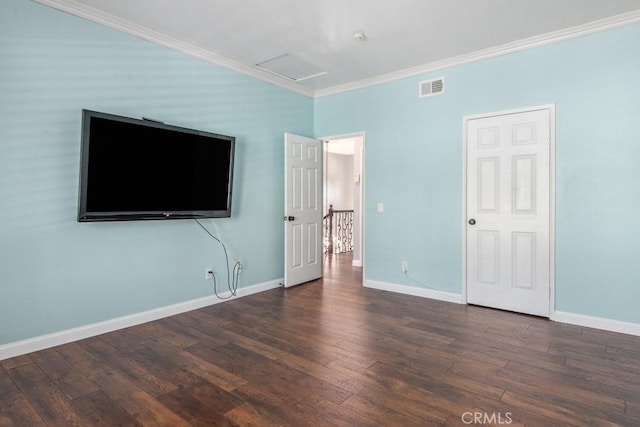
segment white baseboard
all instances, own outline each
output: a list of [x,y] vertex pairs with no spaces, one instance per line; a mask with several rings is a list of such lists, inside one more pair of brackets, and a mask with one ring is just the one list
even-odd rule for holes
[[590,316],[559,311],[556,311],[549,317],[554,321],[609,331],[633,335],[640,336],[640,324]]
[[[559,311],[556,311],[550,315],[550,320],[563,323],[626,334],[640,336],[640,324],[590,316]],[[369,280],[364,280],[364,287],[427,298],[460,304],[466,303],[460,294],[446,292],[404,285],[381,282]]]
[[[213,295],[142,312],[62,331],[23,340],[11,343],[0,345],[0,361],[13,357],[91,337],[163,318],[231,300],[279,287],[284,279],[278,279],[238,289],[236,295],[224,300],[220,299]],[[219,294],[224,298],[229,297],[230,291]]]
[[362,267],[363,265],[361,260],[352,260],[352,266],[355,267]]
[[464,303],[461,294],[452,293],[425,288],[420,288],[411,286],[368,280],[364,280],[364,287],[387,291],[404,294],[416,296],[438,300],[460,304]]
[[[238,289],[237,295],[225,300],[221,300],[214,296],[209,296],[113,319],[11,343],[0,345],[0,361],[17,356],[87,338],[167,317],[276,288],[282,283],[282,278]],[[640,336],[640,324],[559,311],[555,311],[549,318],[554,321],[626,334]],[[462,296],[458,294],[411,286],[368,280],[364,280],[364,287],[460,304],[464,304]],[[220,296],[227,297],[231,293],[227,291]]]

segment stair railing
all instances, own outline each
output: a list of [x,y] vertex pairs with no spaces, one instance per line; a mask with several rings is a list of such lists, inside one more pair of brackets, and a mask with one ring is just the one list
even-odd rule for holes
[[328,212],[323,218],[324,250],[325,253],[343,253],[353,251],[353,210],[336,210],[330,205]]

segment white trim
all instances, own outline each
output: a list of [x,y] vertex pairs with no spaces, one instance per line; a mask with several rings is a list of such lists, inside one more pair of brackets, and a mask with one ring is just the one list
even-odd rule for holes
[[615,320],[565,312],[559,311],[555,311],[553,317],[552,315],[551,320],[564,323],[592,328],[614,332],[640,336],[640,323],[635,323]]
[[467,261],[466,257],[467,251],[467,176],[467,125],[468,117],[463,117],[462,120],[463,138],[462,155],[462,205],[462,219],[461,223],[462,231],[462,282],[461,299],[463,304],[467,304]]
[[362,137],[364,140],[365,134],[364,130],[360,132],[354,132],[342,134],[341,134],[322,137],[317,138],[323,141],[328,141],[344,139],[355,138]]
[[415,296],[437,300],[459,304],[465,304],[462,300],[462,296],[459,294],[435,290],[435,289],[424,288],[376,281],[370,280],[364,280],[364,287],[397,293]]
[[464,64],[513,53],[524,50],[570,39],[576,38],[640,22],[640,10],[634,11],[591,22],[544,34],[523,39],[497,46],[410,68],[374,77],[315,91],[314,98],[337,94],[362,88],[444,69]]
[[535,47],[584,36],[635,23],[640,22],[640,10],[630,12],[540,35],[426,64],[370,78],[318,90],[313,90],[254,67],[243,64],[188,43],[183,42],[147,28],[88,6],[76,0],[33,0],[39,3],[92,21],[187,54],[273,84],[303,95],[314,98],[336,94],[392,81],[485,59],[508,54]]
[[462,302],[467,304],[467,249],[466,245],[467,239],[467,146],[467,122],[476,119],[543,110],[549,110],[549,126],[550,130],[549,149],[549,169],[550,173],[549,180],[549,245],[549,318],[553,318],[555,311],[555,206],[556,191],[555,172],[556,164],[555,153],[556,129],[555,122],[556,116],[554,103],[537,106],[464,116],[463,119],[463,127],[462,168],[463,189],[462,198]]
[[[586,327],[619,333],[640,336],[640,323],[635,323],[596,317],[553,310],[550,320],[557,322]],[[422,297],[460,304],[465,304],[460,294],[439,291],[435,290],[369,280],[364,281],[364,287],[397,293]]]
[[39,3],[106,26],[134,36],[206,61],[278,86],[309,97],[315,96],[313,90],[297,84],[289,79],[286,79],[264,69],[246,65],[231,59],[222,56],[192,44],[187,43],[108,13],[99,10],[81,3],[75,0],[33,0]]
[[549,279],[549,318],[555,314],[555,270],[555,246],[556,238],[555,234],[556,226],[556,139],[556,113],[555,104],[550,104],[545,107],[549,109],[550,117],[550,138],[549,142],[550,146],[549,161],[549,217],[550,223],[549,236],[550,240],[549,255],[549,268],[550,272]]
[[362,267],[362,275],[363,287],[364,285],[364,281],[366,277],[365,247],[366,235],[366,206],[365,202],[366,198],[366,188],[367,182],[365,170],[366,160],[365,162],[366,146],[366,137],[364,132],[362,132],[362,144],[360,148],[360,173],[361,177],[360,200],[359,204],[360,212],[360,267]]
[[[492,117],[522,113],[530,112],[548,109],[555,111],[555,103],[549,103],[551,104],[546,104],[528,107],[510,109],[493,112],[468,115],[463,117],[463,121]],[[552,117],[555,119],[555,113]]]
[[[350,138],[362,138],[362,145],[360,155],[360,172],[361,178],[360,201],[359,210],[360,208],[360,260],[352,260],[352,266],[363,268],[362,274],[363,284],[366,276],[365,247],[365,199],[366,179],[365,168],[366,138],[365,131],[357,132],[322,137],[317,138],[325,142],[328,142],[334,140]],[[324,144],[323,146],[323,152],[326,151]],[[323,192],[325,191],[323,179]]]
[[[1,345],[0,346],[0,361],[6,359],[87,338],[171,316],[224,302],[279,287],[284,279],[278,279],[243,288],[239,288],[236,295],[224,300],[220,299],[213,295],[133,314],[75,328]],[[224,298],[229,297],[230,291],[220,294]]]

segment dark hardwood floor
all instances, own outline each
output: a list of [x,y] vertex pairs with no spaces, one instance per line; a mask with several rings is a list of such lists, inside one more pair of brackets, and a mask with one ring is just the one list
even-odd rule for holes
[[316,426],[505,425],[549,426],[584,425],[640,426],[640,338],[556,323],[539,318],[471,306],[465,306],[362,288],[359,269],[351,268],[349,255],[329,260],[324,279],[290,289],[273,290],[161,320],[0,362],[0,426],[114,426],[118,425],[171,426],[189,425],[252,426],[273,425]]

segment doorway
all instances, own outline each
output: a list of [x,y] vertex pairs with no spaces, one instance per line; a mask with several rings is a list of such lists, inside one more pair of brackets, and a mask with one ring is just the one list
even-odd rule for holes
[[323,144],[323,182],[323,218],[325,266],[329,267],[332,260],[340,258],[342,267],[349,258],[353,267],[363,267],[364,251],[364,239],[363,232],[364,216],[363,212],[364,178],[364,133],[344,135],[322,138]]
[[554,180],[553,174],[554,152],[554,105],[468,117],[464,118],[465,188],[464,236],[465,250],[465,294],[468,303],[541,316],[549,317],[553,306],[553,220]]

